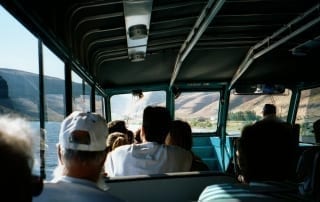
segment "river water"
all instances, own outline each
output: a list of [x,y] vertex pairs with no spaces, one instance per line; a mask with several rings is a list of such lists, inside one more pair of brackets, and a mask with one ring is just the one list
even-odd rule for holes
[[[45,125],[46,130],[45,137],[45,166],[46,180],[51,180],[52,178],[52,174],[54,169],[57,165],[58,160],[57,159],[57,152],[56,145],[58,142],[59,133],[60,127],[60,122],[46,122]],[[39,151],[40,147],[35,146],[36,151],[35,152],[35,157],[34,170],[33,172],[38,175],[40,174],[40,153]],[[35,129],[39,128],[39,122],[31,122],[32,127]]]

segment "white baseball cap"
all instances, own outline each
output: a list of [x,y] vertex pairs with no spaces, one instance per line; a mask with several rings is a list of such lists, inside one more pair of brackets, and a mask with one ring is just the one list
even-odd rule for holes
[[90,112],[86,112],[74,111],[68,116],[64,119],[61,125],[59,136],[59,143],[62,148],[69,149],[84,151],[102,151],[106,149],[106,138],[108,134],[108,129],[106,121],[101,115],[94,113]]

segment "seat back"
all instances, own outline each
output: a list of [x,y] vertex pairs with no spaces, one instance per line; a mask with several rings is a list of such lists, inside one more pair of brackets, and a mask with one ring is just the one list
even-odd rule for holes
[[312,196],[314,199],[314,201],[319,202],[320,200],[320,151],[318,151],[315,156],[314,159],[313,164],[313,168],[311,182],[311,192]]
[[320,147],[318,147],[312,146],[312,147],[305,149],[300,156],[299,160],[297,164],[297,171],[296,169],[297,177],[297,181],[299,182],[303,182],[304,186],[304,188],[307,192],[308,188],[309,190],[311,185],[310,186],[312,176],[314,159],[316,154],[320,151]]
[[285,180],[294,178],[296,169],[298,145],[297,136],[297,125],[294,126],[290,124],[272,121],[261,121],[249,126],[245,127],[239,140],[239,144],[240,166],[247,181],[258,180]]

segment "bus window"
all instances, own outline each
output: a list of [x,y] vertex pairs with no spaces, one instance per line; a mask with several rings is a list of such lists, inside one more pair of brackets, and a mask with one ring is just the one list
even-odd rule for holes
[[310,143],[315,143],[314,135],[312,131],[313,129],[313,122],[314,122],[320,118],[320,108],[319,103],[320,87],[301,91],[301,95],[298,109],[296,119],[296,123],[300,124],[300,140],[301,142]]
[[230,96],[228,116],[226,131],[228,135],[232,135],[239,136],[243,127],[248,124],[250,124],[262,118],[262,111],[264,104],[270,103],[275,105],[277,108],[277,116],[286,122],[291,96],[291,90],[286,89],[284,94],[278,95],[279,94],[271,95],[266,94],[260,95],[243,95],[231,93]]
[[51,179],[53,171],[56,166],[57,157],[56,154],[56,149],[57,137],[59,133],[60,125],[64,117],[65,111],[65,104],[64,98],[65,92],[64,79],[65,81],[64,67],[64,63],[45,46],[43,44],[43,65],[44,79],[45,113],[46,116],[45,121],[45,130],[46,128],[45,141],[47,146],[45,155],[46,163],[45,167],[46,173],[46,179]]
[[186,121],[191,125],[193,133],[202,132],[200,133],[209,132],[216,132],[217,127],[220,93],[218,92],[183,92],[179,97],[175,99],[175,119],[178,119]]
[[[39,68],[38,39],[33,35],[20,23],[13,17],[0,5],[0,56],[1,54],[0,63],[0,108],[1,114],[11,114],[21,116],[28,120],[35,131],[39,131],[40,126],[39,97]],[[40,175],[40,164],[38,144],[36,144],[34,150],[35,154],[35,163],[33,169],[34,174]]]
[[129,130],[136,131],[142,124],[142,114],[145,107],[149,105],[166,106],[166,91],[150,91],[148,92],[144,92],[138,95],[134,94],[127,94],[113,95],[110,100],[111,114],[111,120],[125,120]]
[[72,70],[72,103],[73,111],[79,110],[80,111],[87,112],[91,111],[90,106],[90,97],[91,87],[74,72]]
[[38,40],[23,26],[5,10],[0,5],[0,27],[3,27],[0,31],[0,53],[1,57],[0,62],[0,73],[1,99],[0,106],[4,113],[10,113],[17,114],[26,118],[34,123],[35,128],[39,128],[39,97],[38,93],[39,77],[38,48]]
[[210,133],[210,136],[205,136],[193,135],[192,146],[192,150],[194,154],[201,158],[204,163],[208,166],[209,170],[216,171],[221,171],[221,164],[219,160],[218,156],[220,145],[219,137],[212,137],[213,133],[217,132],[217,124],[219,109],[220,92],[210,92],[207,91],[203,92],[182,92],[175,100],[175,119],[185,121],[189,123],[192,129],[192,134],[199,133]]
[[95,98],[95,112],[99,114],[104,117],[105,117],[105,110],[104,101],[104,97],[99,94],[96,93]]

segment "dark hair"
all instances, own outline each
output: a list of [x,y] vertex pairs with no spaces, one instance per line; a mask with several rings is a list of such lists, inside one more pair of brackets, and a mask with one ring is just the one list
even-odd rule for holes
[[128,141],[130,144],[134,143],[134,135],[133,131],[129,130],[127,130],[127,135]]
[[123,133],[119,132],[114,132],[110,134],[109,134],[106,141],[107,148],[107,152],[109,152],[115,149],[116,147],[127,144],[130,144],[129,140],[127,139],[127,135]]
[[320,119],[316,120],[313,124],[313,132],[319,132],[320,130]]
[[320,119],[316,120],[313,124],[313,132],[315,136],[315,139],[316,143],[320,143]]
[[134,134],[134,142],[137,143],[142,143],[141,136],[141,128],[140,128],[136,130]]
[[115,120],[113,121],[112,121],[107,124],[108,128],[108,133],[110,134],[114,132],[118,132],[125,133],[126,135],[127,131],[127,128],[125,122],[126,121],[120,120]]
[[145,135],[145,139],[148,141],[152,141],[157,142],[161,144],[163,144],[166,137],[169,131],[171,122],[171,117],[169,112],[165,107],[157,106],[148,106],[144,109],[143,116],[143,126]]
[[192,131],[191,127],[188,122],[187,122],[180,120],[176,120],[172,121],[170,132],[170,138],[171,144],[179,146],[187,150],[191,150],[192,146]]

